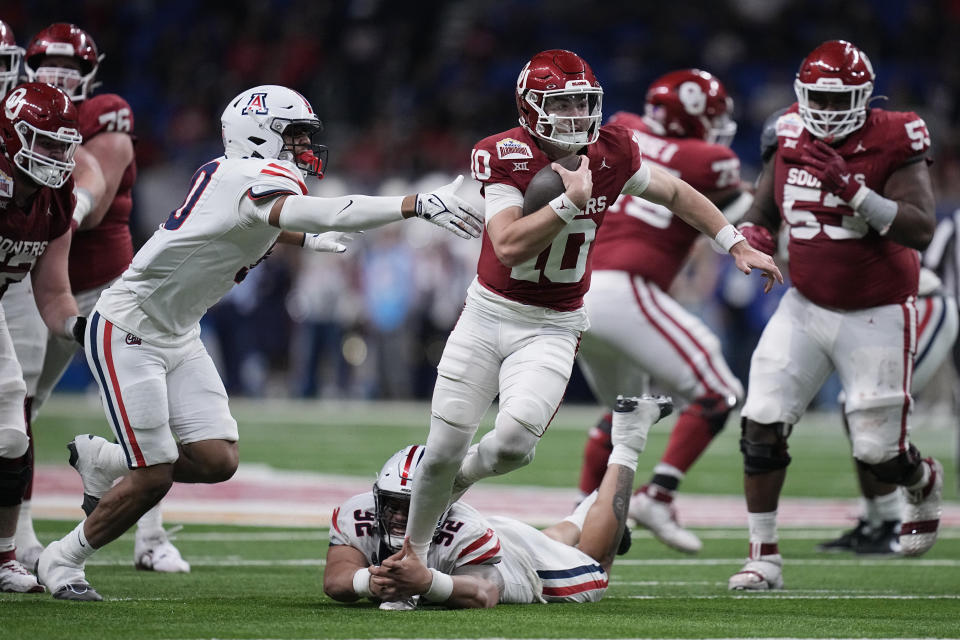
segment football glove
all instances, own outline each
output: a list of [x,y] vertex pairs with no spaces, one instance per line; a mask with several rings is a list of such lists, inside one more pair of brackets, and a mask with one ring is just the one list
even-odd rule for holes
[[830,146],[818,140],[806,148],[801,157],[808,170],[821,181],[823,189],[839,197],[845,202],[849,202],[860,188],[860,183],[856,181],[845,159]]
[[318,252],[342,253],[346,251],[349,245],[355,238],[355,234],[364,232],[360,231],[354,232],[347,232],[331,231],[317,234],[304,234],[303,247]]
[[777,242],[770,230],[765,227],[749,222],[743,222],[738,225],[738,229],[750,245],[757,250],[772,256],[776,254]]
[[416,195],[415,212],[417,216],[466,239],[479,237],[483,228],[483,219],[479,212],[470,204],[456,195],[457,190],[463,181],[463,176],[459,175],[453,182],[431,192]]

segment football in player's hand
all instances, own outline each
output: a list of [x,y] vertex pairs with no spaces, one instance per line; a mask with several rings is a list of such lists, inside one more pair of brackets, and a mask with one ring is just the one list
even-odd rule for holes
[[[522,215],[526,216],[542,208],[566,190],[559,174],[552,169],[551,165],[547,164],[531,180],[524,195]],[[580,164],[580,155],[569,155],[553,161],[570,171],[575,171]]]

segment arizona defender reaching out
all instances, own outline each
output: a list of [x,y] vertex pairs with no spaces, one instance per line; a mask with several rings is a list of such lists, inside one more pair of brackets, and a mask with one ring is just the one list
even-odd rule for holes
[[[345,196],[338,198],[308,197],[303,173],[322,176],[326,148],[313,142],[322,125],[305,97],[282,86],[268,85],[248,89],[230,101],[221,118],[225,155],[199,167],[182,202],[136,255],[123,277],[102,294],[87,325],[85,337],[87,360],[100,386],[102,402],[119,444],[90,436],[78,436],[72,444],[75,466],[82,476],[90,516],[62,539],[54,542],[40,556],[38,575],[58,599],[100,600],[84,578],[83,563],[94,551],[119,536],[166,494],[173,481],[215,483],[231,478],[238,465],[237,425],[230,413],[223,384],[199,337],[199,321],[204,313],[268,255],[276,241],[304,244],[304,233],[339,232],[371,228],[417,216],[465,238],[480,236],[481,220],[477,211],[454,194],[462,178],[429,193],[396,197]],[[124,478],[111,489],[114,479]]]

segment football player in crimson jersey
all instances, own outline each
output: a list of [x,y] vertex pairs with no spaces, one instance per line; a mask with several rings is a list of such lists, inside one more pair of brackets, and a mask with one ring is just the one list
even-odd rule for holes
[[812,398],[832,371],[837,370],[846,398],[844,409],[856,460],[880,480],[906,488],[900,542],[904,555],[921,555],[935,543],[941,510],[942,466],[932,458],[924,458],[909,440],[910,392],[917,333],[918,252],[929,244],[935,225],[933,193],[925,157],[931,143],[925,124],[915,113],[867,108],[875,76],[867,55],[847,41],[828,41],[817,47],[802,62],[795,81],[797,102],[775,121],[775,150],[769,154],[757,186],[755,201],[744,217],[744,233],[772,252],[781,223],[787,225],[791,286],[764,330],[751,360],[748,394],[742,412],[742,440],[750,546],[749,560],[728,582],[731,589],[763,590],[784,586],[776,525],[778,499],[790,460],[786,439]]
[[0,19],[0,99],[19,82],[20,65],[23,57],[24,50],[16,44],[15,37],[12,30],[6,22]]
[[[597,235],[591,286],[583,299],[591,327],[583,336],[577,358],[599,402],[610,408],[617,395],[645,385],[650,377],[685,402],[665,451],[648,483],[641,487],[631,501],[630,516],[666,544],[683,552],[697,552],[702,546],[696,535],[677,524],[672,501],[681,479],[725,424],[730,411],[743,399],[743,388],[723,358],[720,342],[711,330],[666,293],[701,234],[665,207],[634,196],[622,195],[611,207]],[[695,68],[670,72],[653,82],[647,92],[644,116],[620,111],[607,122],[631,128],[646,160],[680,177],[720,207],[729,221],[736,223],[753,199],[740,182],[740,161],[729,145],[737,128],[731,117],[732,102],[722,84],[713,75]],[[610,416],[608,412],[592,430],[586,446],[580,484],[582,495],[588,495],[602,479],[610,449]]]
[[[26,83],[13,87],[0,104],[0,278],[0,297],[32,271],[34,284],[33,291],[40,317],[48,330],[64,339],[72,339],[76,328],[82,329],[75,300],[71,294],[67,274],[67,258],[70,247],[74,153],[81,140],[76,109],[64,92],[45,84]],[[6,322],[0,312],[0,495],[0,591],[21,592],[42,592],[43,588],[15,557],[15,534],[20,505],[31,471],[32,461],[28,453],[28,439],[23,409],[26,387]]]
[[673,410],[669,397],[619,397],[615,408],[612,434],[614,449],[600,486],[563,521],[541,531],[510,517],[485,517],[464,502],[455,501],[434,525],[433,542],[425,562],[412,552],[406,533],[411,493],[422,479],[423,445],[408,446],[387,460],[371,491],[350,499],[333,512],[324,576],[324,592],[336,601],[353,602],[364,597],[381,601],[383,609],[401,610],[415,608],[421,598],[453,608],[489,608],[499,603],[596,602],[605,594],[609,573],[622,536],[635,468],[651,425]]
[[[629,127],[601,124],[603,91],[587,62],[571,51],[551,50],[538,53],[522,68],[514,91],[521,125],[479,141],[471,153],[472,174],[481,183],[487,212],[477,277],[469,287],[464,310],[445,347],[432,400],[431,423],[421,481],[413,492],[409,530],[413,550],[425,559],[434,525],[450,500],[481,478],[505,473],[531,462],[536,444],[559,407],[569,379],[581,332],[589,326],[582,298],[589,287],[593,240],[607,210],[623,192],[663,205],[730,252],[741,271],[763,270],[767,289],[782,278],[771,257],[757,251],[739,237],[714,204],[681,179],[643,159],[640,143]],[[532,177],[547,164],[556,168],[566,191],[535,212],[522,216],[523,195]],[[499,394],[499,409],[494,428],[471,448],[471,442],[484,413]],[[568,171],[551,161],[576,153],[581,161],[576,171]]]
[[309,102],[300,93],[275,84],[250,88],[229,101],[220,119],[225,153],[198,168],[183,200],[136,255],[121,277],[101,293],[83,335],[88,363],[100,388],[104,409],[118,443],[90,435],[77,436],[70,444],[71,462],[83,478],[85,519],[63,538],[48,545],[38,560],[38,576],[59,600],[101,600],[84,576],[85,561],[99,548],[120,536],[167,493],[173,481],[215,483],[230,479],[238,465],[238,432],[223,384],[199,337],[201,316],[268,256],[277,242],[341,251],[340,232],[363,230],[417,216],[464,238],[479,237],[482,226],[479,212],[455,194],[463,178],[430,192],[399,197],[346,196],[335,198],[309,197],[305,175],[322,176],[327,149],[315,141],[323,127]]
[[[36,34],[27,45],[25,70],[29,79],[54,85],[70,95],[79,112],[79,128],[84,140],[75,157],[74,186],[75,203],[73,218],[77,225],[72,241],[68,266],[71,287],[83,316],[89,315],[101,292],[127,268],[133,255],[133,246],[129,223],[136,169],[133,131],[134,121],[131,107],[121,96],[114,94],[91,95],[101,58],[92,36],[76,26],[66,23],[55,23]],[[77,344],[48,334],[36,319],[37,311],[28,287],[16,287],[3,301],[16,351],[27,383],[26,411],[28,435],[32,422],[69,365],[78,348]],[[133,562],[137,568],[168,572],[189,572],[189,565],[166,537],[159,505],[138,523]],[[43,548],[35,534],[31,514],[32,478],[22,503],[17,533],[18,558],[28,567],[34,567]]]

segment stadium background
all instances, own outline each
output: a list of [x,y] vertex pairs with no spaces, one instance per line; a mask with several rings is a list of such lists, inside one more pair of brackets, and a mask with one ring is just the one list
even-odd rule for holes
[[[217,120],[226,101],[242,89],[261,83],[287,84],[308,96],[325,125],[330,158],[328,178],[311,185],[313,193],[401,193],[469,172],[469,151],[475,140],[516,124],[513,88],[518,69],[536,50],[570,48],[589,60],[605,89],[603,113],[642,109],[645,88],[656,76],[676,68],[698,66],[717,74],[735,100],[739,131],[733,146],[742,160],[744,179],[753,180],[759,168],[759,133],[765,116],[794,100],[791,83],[800,60],[822,40],[847,37],[869,53],[877,73],[875,95],[889,96],[889,108],[917,110],[927,121],[934,141],[933,175],[940,217],[960,207],[960,5],[958,0],[813,0],[727,0],[621,4],[584,1],[464,1],[400,3],[377,0],[332,1],[266,0],[234,2],[5,0],[1,13],[22,43],[53,20],[72,21],[91,33],[105,57],[99,70],[100,91],[118,92],[134,107],[139,170],[133,223],[138,244],[176,207],[196,166],[221,153]],[[413,224],[369,232],[343,257],[279,250],[207,316],[203,332],[232,395],[383,399],[429,398],[434,367],[474,270],[479,244],[444,237],[423,225]],[[706,252],[682,275],[674,294],[719,332],[736,373],[745,380],[750,350],[779,296],[757,296],[758,279],[731,274],[729,260]],[[85,365],[78,361],[62,386],[76,390],[90,385]],[[592,401],[578,373],[571,383],[567,402]],[[836,389],[829,384],[816,403],[832,408]]]

